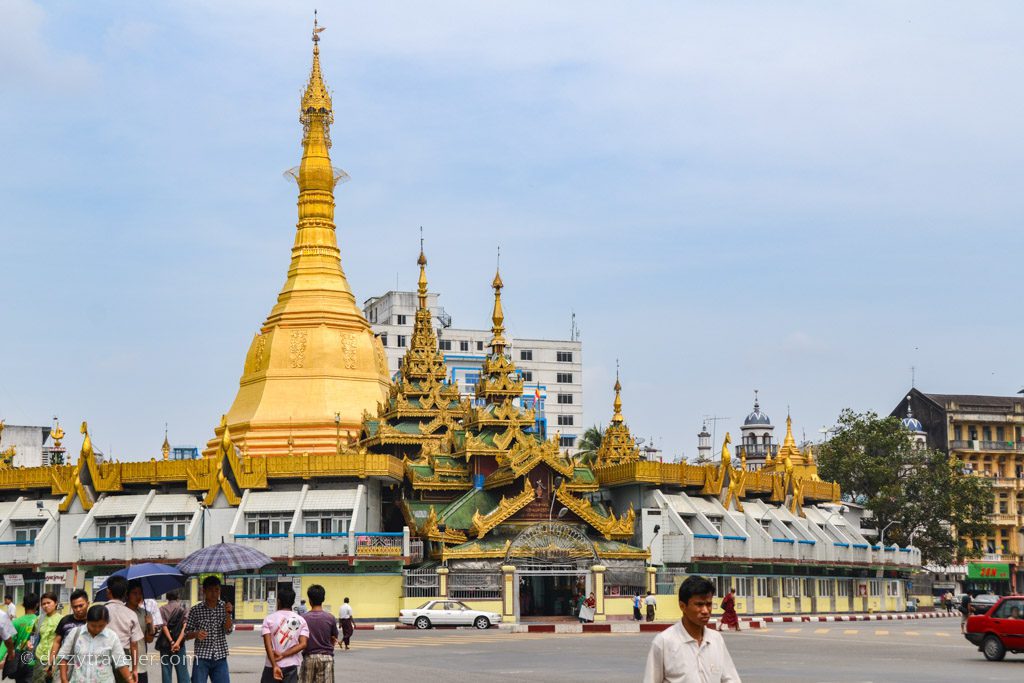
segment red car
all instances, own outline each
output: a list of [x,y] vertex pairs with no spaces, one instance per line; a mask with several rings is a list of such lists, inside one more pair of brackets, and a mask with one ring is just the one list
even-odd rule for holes
[[1001,597],[994,605],[984,608],[979,605],[979,611],[967,619],[965,638],[978,647],[989,661],[998,661],[1003,659],[1007,651],[1014,653],[1024,653],[1024,594]]

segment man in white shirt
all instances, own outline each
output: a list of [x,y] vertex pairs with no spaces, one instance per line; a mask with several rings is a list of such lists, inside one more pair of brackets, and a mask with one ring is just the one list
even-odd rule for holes
[[643,679],[644,683],[742,683],[721,635],[716,631],[705,627],[710,619],[715,588],[713,583],[700,576],[690,576],[681,584],[679,592],[679,604],[682,615],[681,621],[657,635],[651,645]]
[[7,593],[4,598],[4,610],[8,616],[10,620],[14,620],[17,616],[16,605],[11,594]]

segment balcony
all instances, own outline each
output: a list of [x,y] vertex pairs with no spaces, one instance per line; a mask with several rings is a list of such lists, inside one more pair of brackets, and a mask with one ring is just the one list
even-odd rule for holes
[[405,544],[408,532],[359,532],[354,534],[355,556],[362,559],[399,559],[405,555]]
[[128,557],[128,550],[126,536],[118,537],[101,537],[79,538],[79,559],[83,562],[126,561]]
[[184,536],[132,537],[132,553],[133,561],[168,560],[179,560],[183,559],[193,552],[199,549],[199,539],[197,534],[193,534],[191,538]]
[[38,563],[38,552],[36,546],[35,539],[31,540],[6,540],[0,541],[0,555],[7,563],[14,564],[23,564],[32,565]]
[[950,441],[950,448],[954,450],[969,451],[981,451],[1012,452],[1021,450],[1022,444],[1017,444],[1012,441],[956,440]]
[[991,523],[997,526],[1017,526],[1018,516],[1013,514],[997,513],[989,517]]
[[339,557],[349,555],[349,534],[345,531],[335,533],[294,533],[295,543],[295,556],[301,558],[332,557]]
[[273,558],[284,558],[289,556],[289,547],[290,545],[289,534],[285,533],[278,533],[274,534],[238,534],[234,535],[235,542],[251,547]]

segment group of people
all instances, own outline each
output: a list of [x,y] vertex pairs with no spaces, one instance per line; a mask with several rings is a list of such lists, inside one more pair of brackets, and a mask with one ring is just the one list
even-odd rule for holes
[[[221,599],[221,582],[217,576],[207,576],[202,583],[203,601],[187,609],[175,592],[168,592],[164,606],[144,597],[142,584],[114,575],[107,580],[108,600],[91,605],[86,591],[77,589],[69,595],[71,614],[59,615],[56,594],[25,595],[22,617],[13,618],[13,602],[8,595],[5,608],[0,610],[0,659],[3,663],[3,677],[24,683],[148,683],[147,665],[149,643],[159,652],[162,683],[216,683],[230,683],[227,636],[234,630],[233,605]],[[261,680],[267,683],[334,683],[334,649],[349,650],[354,628],[353,610],[346,596],[337,619],[323,610],[326,589],[315,584],[307,590],[308,607],[301,614],[293,610],[296,592],[286,585],[278,590],[277,609],[264,620],[261,631],[267,658]],[[187,640],[195,641],[191,673],[185,644]]]
[[640,622],[645,618],[641,608],[646,608],[646,621],[651,622],[655,621],[656,607],[657,603],[656,598],[649,590],[643,598],[639,593],[635,594],[633,600],[633,619]]

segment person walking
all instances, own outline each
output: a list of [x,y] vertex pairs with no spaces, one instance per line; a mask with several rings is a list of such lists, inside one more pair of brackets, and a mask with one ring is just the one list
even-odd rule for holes
[[970,616],[972,609],[972,604],[971,606],[972,599],[970,593],[965,593],[962,597],[959,609],[961,613],[961,630],[962,634],[966,633],[966,626],[969,615]]
[[177,591],[171,591],[166,594],[167,603],[159,608],[162,625],[156,643],[156,647],[161,656],[161,677],[162,683],[171,683],[176,671],[177,683],[190,683],[190,676],[187,665],[187,649],[184,642],[185,638],[185,623],[187,619],[188,609],[179,601]]
[[233,605],[220,599],[221,591],[221,580],[216,576],[206,576],[203,582],[204,600],[190,609],[186,623],[186,640],[195,639],[194,654],[195,660],[192,672],[192,683],[229,683],[230,677],[227,659],[229,653],[226,636],[234,630],[233,615]]
[[264,683],[298,683],[298,669],[302,662],[302,654],[308,643],[309,629],[305,619],[293,610],[295,599],[295,591],[289,586],[285,585],[278,590],[277,601],[277,610],[265,618],[262,624],[261,633],[266,653],[265,665],[260,681]]
[[130,657],[125,653],[119,636],[108,627],[110,620],[109,609],[103,605],[98,604],[88,608],[86,626],[73,629],[59,651],[59,669],[61,683],[115,683],[115,669],[123,681],[132,681]]
[[722,598],[721,606],[723,613],[721,620],[722,628],[727,627],[740,631],[738,615],[735,608],[735,598],[734,589],[730,588],[726,595]]
[[953,594],[948,590],[942,595],[942,600],[947,613],[947,615],[951,615],[953,608]]
[[681,584],[678,597],[682,618],[671,627],[658,634],[651,643],[642,683],[742,683],[721,634],[706,627],[711,615],[715,589],[714,584],[705,578],[698,576],[690,576]]
[[73,613],[61,618],[57,625],[53,640],[49,650],[46,669],[43,680],[52,679],[55,672],[60,671],[57,667],[59,650],[68,637],[76,628],[86,625],[89,606],[88,594],[83,589],[77,589],[69,595],[69,603]]
[[323,610],[325,595],[325,588],[317,583],[307,588],[307,597],[311,609],[304,615],[309,633],[306,648],[304,652],[299,677],[301,683],[334,683],[334,652],[338,644],[339,629],[337,623],[331,614]]
[[6,655],[2,661],[2,669],[6,674],[14,665],[15,655],[14,637],[18,634],[6,610],[0,610],[0,640],[6,650]]
[[350,650],[350,641],[354,631],[354,624],[353,611],[349,601],[349,597],[345,597],[342,605],[339,611],[339,624],[341,628],[342,638],[342,643],[345,650]]
[[50,663],[50,653],[56,634],[56,630],[61,619],[61,615],[57,612],[57,595],[52,592],[47,592],[42,595],[40,602],[42,613],[37,620],[30,643],[30,648],[35,656],[32,677],[33,683],[44,683],[48,677],[52,677],[52,673],[46,673]]
[[111,598],[104,605],[107,609],[106,626],[119,638],[121,646],[131,659],[131,681],[137,680],[139,659],[139,642],[143,641],[145,637],[140,626],[139,617],[135,610],[128,607],[125,602],[127,598],[128,588],[128,582],[123,576],[113,575],[107,579],[107,590]]
[[136,683],[148,683],[148,673],[147,669],[148,659],[148,646],[155,638],[155,629],[153,616],[145,606],[145,600],[141,583],[134,581],[129,583],[129,587],[126,605],[134,611],[143,634],[143,640],[138,644],[140,665]]
[[639,593],[636,593],[633,600],[633,619],[638,622],[643,620],[643,617],[641,609],[642,601],[643,600]]
[[[16,632],[13,641],[15,655],[19,662],[13,677],[16,683],[27,683],[31,680],[33,671],[32,664],[26,661],[25,653],[30,652],[29,643],[38,618],[37,614],[39,602],[38,596],[33,593],[27,593],[23,600],[24,614],[12,622]],[[4,659],[7,651],[7,645],[3,643],[0,647],[0,659]]]
[[646,622],[653,622],[655,618],[656,608],[656,597],[648,590],[644,601],[646,606]]
[[11,593],[6,593],[4,597],[4,608],[11,622],[13,622],[17,615],[16,604],[15,604]]

